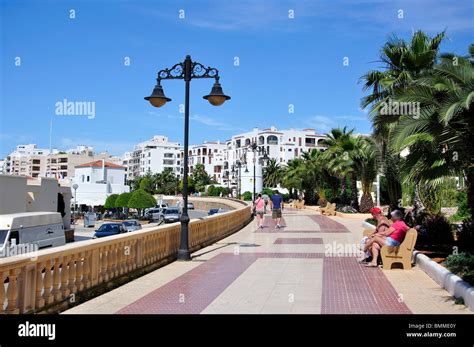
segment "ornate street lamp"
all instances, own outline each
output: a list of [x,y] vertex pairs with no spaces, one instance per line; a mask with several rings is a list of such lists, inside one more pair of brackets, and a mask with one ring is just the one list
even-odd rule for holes
[[[252,142],[247,148],[249,150],[253,152],[253,190],[252,201],[255,201],[256,193],[256,169],[257,157],[256,159],[257,154],[263,157],[259,158],[262,160],[262,166],[267,164],[265,163],[270,159],[266,150],[264,146],[258,146],[256,142]],[[262,179],[263,181],[263,177],[262,175]]]
[[189,219],[188,212],[188,153],[189,123],[189,109],[190,83],[192,79],[207,78],[214,78],[215,82],[210,93],[202,98],[209,101],[210,105],[217,106],[222,105],[225,101],[230,99],[230,96],[225,95],[219,82],[219,73],[216,68],[206,67],[200,63],[191,61],[191,56],[187,55],[184,62],[178,63],[168,69],[159,70],[157,78],[157,83],[151,95],[144,98],[154,107],[160,107],[172,100],[165,96],[163,89],[161,85],[161,80],[170,79],[181,79],[185,81],[185,111],[184,134],[183,193],[183,207],[181,217],[181,225],[180,246],[178,252],[178,260],[191,260],[189,249],[188,232]]

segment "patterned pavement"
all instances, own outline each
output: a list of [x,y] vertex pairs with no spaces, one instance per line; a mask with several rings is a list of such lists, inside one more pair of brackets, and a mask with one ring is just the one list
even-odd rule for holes
[[[285,209],[281,229],[276,229],[269,214],[265,216],[263,229],[257,229],[255,221],[237,233],[195,253],[191,262],[175,262],[65,312],[68,313],[171,314],[226,313],[288,313],[359,314],[363,313],[382,314],[399,314],[431,312],[448,313],[469,313],[451,301],[439,299],[447,292],[424,291],[432,288],[434,282],[418,269],[385,271],[379,268],[367,268],[357,263],[353,254],[332,256],[326,252],[329,245],[357,245],[362,233],[361,221],[342,218],[321,216],[316,211]],[[412,288],[420,283],[420,288]]]

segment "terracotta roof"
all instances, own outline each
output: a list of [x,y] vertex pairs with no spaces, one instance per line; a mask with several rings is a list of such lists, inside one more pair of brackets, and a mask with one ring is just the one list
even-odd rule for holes
[[[102,168],[103,164],[102,160],[98,160],[93,162],[83,164],[76,166],[76,168],[83,167],[97,167]],[[105,167],[110,168],[125,168],[125,166],[118,165],[110,162],[105,162],[104,165]]]

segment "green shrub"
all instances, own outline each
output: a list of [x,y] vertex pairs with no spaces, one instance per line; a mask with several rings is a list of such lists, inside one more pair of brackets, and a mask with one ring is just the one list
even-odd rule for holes
[[263,188],[261,192],[262,195],[266,195],[265,194],[269,196],[273,195],[273,190],[270,188]]
[[419,214],[416,219],[416,224],[420,226],[419,230],[417,243],[424,245],[452,245],[454,241],[453,234],[451,229],[451,225],[445,216],[441,214],[430,214],[425,212]]
[[457,203],[458,209],[455,215],[454,214],[451,218],[452,221],[459,221],[467,219],[471,217],[470,211],[468,205],[467,196],[466,192],[458,192],[457,199]]
[[135,191],[132,194],[128,203],[128,207],[133,208],[140,210],[145,208],[154,207],[156,206],[156,201],[154,197],[143,189],[139,189]]
[[448,269],[452,272],[460,277],[464,280],[474,286],[474,255],[469,253],[459,253],[461,254],[451,255],[446,259],[445,264]]
[[111,195],[107,197],[106,202],[105,200],[104,208],[109,209],[114,209],[116,206],[116,201],[119,195],[117,194],[111,194]]
[[459,230],[458,234],[457,243],[459,251],[464,252],[469,252],[474,254],[474,222],[471,220],[464,220]]
[[130,199],[132,195],[132,193],[124,192],[118,196],[115,202],[115,207],[120,208],[128,207],[128,204]]
[[252,193],[248,191],[247,191],[243,193],[242,196],[245,201],[251,201],[252,199]]

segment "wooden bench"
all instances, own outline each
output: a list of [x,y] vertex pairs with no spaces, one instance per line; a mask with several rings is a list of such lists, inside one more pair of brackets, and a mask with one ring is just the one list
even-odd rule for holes
[[294,203],[294,207],[297,209],[304,209],[305,204],[304,200],[296,200]]
[[411,269],[412,265],[411,261],[412,259],[412,253],[413,253],[417,238],[417,231],[411,227],[407,232],[403,241],[399,246],[395,247],[383,246],[381,249],[381,256],[384,269],[391,269],[391,266],[395,263],[401,263],[404,269]]
[[332,215],[336,215],[336,204],[334,203],[331,204],[328,202],[327,206],[323,208],[320,209],[322,215],[328,215],[328,216]]
[[[411,269],[412,267],[411,262],[413,253],[417,238],[417,231],[411,227],[407,232],[403,241],[399,246],[395,247],[383,246],[381,249],[380,253],[383,265],[383,269],[391,269],[392,265],[396,263],[401,263],[404,269]],[[375,231],[370,229],[364,229],[363,236],[367,236],[371,235]]]

